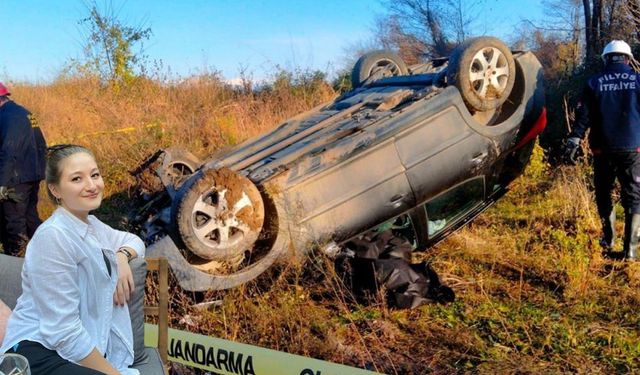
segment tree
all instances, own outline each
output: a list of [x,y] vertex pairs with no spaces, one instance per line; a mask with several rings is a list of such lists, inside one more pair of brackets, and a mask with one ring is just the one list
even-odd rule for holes
[[404,48],[420,48],[419,54],[435,57],[448,55],[455,45],[466,39],[469,35],[476,18],[478,1],[448,0],[385,0],[384,3],[389,12],[387,19],[388,28],[378,28],[388,32],[387,39],[406,42],[403,44],[395,44],[402,56]]
[[[142,50],[142,45],[144,41],[149,39],[152,33],[150,28],[141,25],[133,26],[126,25],[120,20],[112,2],[106,0],[101,8],[96,0],[86,4],[89,15],[78,23],[85,27],[87,32],[86,41],[84,48],[86,59],[85,67],[99,75],[102,80],[116,85],[129,84],[135,76],[134,67],[145,59]],[[133,52],[136,45],[140,45],[138,52]]]
[[635,31],[635,35],[636,39],[640,39],[640,2],[636,0],[628,0],[625,5],[628,12],[632,24]]
[[[423,41],[414,35],[404,31],[397,17],[389,17],[387,18],[379,19],[376,24],[377,28],[377,42],[382,48],[390,50],[397,50],[403,61],[409,65],[419,63],[421,59],[428,47]],[[361,54],[367,52],[361,50]]]
[[584,16],[585,44],[587,62],[588,61],[598,57],[603,46],[609,41],[615,39],[621,39],[626,41],[631,44],[637,43],[640,39],[640,5],[638,0],[582,0]]

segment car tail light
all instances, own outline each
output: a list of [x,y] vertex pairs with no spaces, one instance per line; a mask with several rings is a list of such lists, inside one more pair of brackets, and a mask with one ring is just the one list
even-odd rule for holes
[[546,113],[547,115],[546,107],[543,107],[540,115],[536,121],[533,126],[527,133],[518,143],[515,147],[517,149],[522,147],[541,133],[545,128],[547,124],[547,118]]

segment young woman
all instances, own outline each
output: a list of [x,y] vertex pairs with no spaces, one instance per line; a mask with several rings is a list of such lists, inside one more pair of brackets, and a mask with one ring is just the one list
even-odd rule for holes
[[137,370],[129,369],[134,357],[131,324],[126,303],[134,287],[132,275],[128,262],[135,257],[144,255],[144,244],[137,236],[111,228],[89,213],[101,205],[104,183],[93,154],[86,148],[75,145],[58,145],[49,150],[47,159],[46,180],[49,196],[58,206],[54,213],[38,229],[28,244],[22,274],[22,293],[10,318],[0,352],[15,352],[29,359],[32,375],[107,374],[138,374]]

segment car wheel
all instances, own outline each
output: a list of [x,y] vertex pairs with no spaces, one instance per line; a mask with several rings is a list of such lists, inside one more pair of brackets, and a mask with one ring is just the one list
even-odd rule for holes
[[257,249],[256,244],[264,227],[268,226],[265,222],[265,208],[262,196],[257,187],[248,179],[228,169],[223,168],[217,170],[211,169],[200,171],[188,179],[178,192],[172,211],[179,239],[184,245],[183,256],[194,268],[215,276],[219,279],[227,278],[229,282],[218,282],[225,287],[231,287],[253,279],[269,267],[277,258],[276,254],[270,254],[270,250]]
[[408,73],[407,67],[403,60],[396,54],[390,51],[382,50],[367,53],[359,58],[353,68],[351,77],[353,89],[359,87],[367,83],[373,82],[385,77],[404,75]]
[[513,87],[515,79],[515,64],[512,54],[505,44],[496,38],[490,37],[471,38],[456,48],[451,56],[447,70],[448,83],[457,86],[464,101],[471,111],[488,111],[496,108],[506,101]]
[[164,155],[161,167],[158,171],[158,174],[164,186],[169,187],[170,186],[177,190],[189,176],[193,174],[202,163],[199,159],[189,152],[185,150],[176,148],[169,148],[164,150]]

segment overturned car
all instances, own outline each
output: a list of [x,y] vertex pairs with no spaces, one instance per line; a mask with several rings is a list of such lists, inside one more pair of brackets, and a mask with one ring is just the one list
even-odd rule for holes
[[133,173],[140,176],[144,170],[153,170],[161,182],[145,195],[145,203],[130,218],[150,244],[148,254],[166,256],[182,288],[194,291],[230,288],[257,277],[281,257],[332,241],[340,243],[385,222],[396,221],[405,225],[418,251],[428,248],[474,217],[506,192],[508,184],[522,172],[530,157],[536,137],[546,125],[541,64],[530,51],[510,51],[500,40],[490,37],[482,37],[469,40],[456,48],[449,59],[439,59],[408,67],[393,52],[377,51],[362,56],[355,65],[352,74],[353,89],[332,101],[290,119],[273,130],[201,162],[184,150],[169,149],[158,152]]

